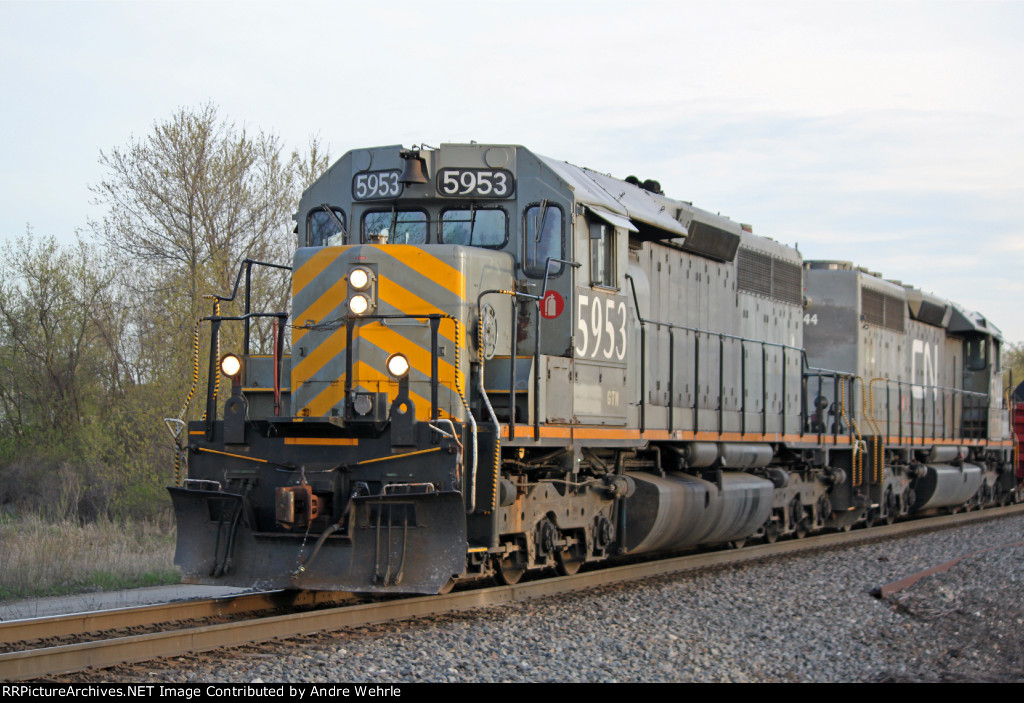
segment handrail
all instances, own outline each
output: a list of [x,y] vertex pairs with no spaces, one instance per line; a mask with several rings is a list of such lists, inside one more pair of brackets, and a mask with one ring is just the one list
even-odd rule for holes
[[[291,271],[291,266],[261,261],[247,258],[242,261],[230,296],[212,294],[208,296],[221,302],[230,302],[234,300],[237,294],[243,270],[245,271],[245,299],[244,312],[247,316],[251,311],[251,274],[252,266],[255,265]],[[249,356],[250,346],[250,329],[249,320],[246,318],[244,327],[243,348],[243,353]]]
[[[749,338],[728,333],[646,318],[641,314],[635,280],[628,272],[624,277],[629,281],[636,318],[640,325],[640,367],[639,428],[642,434],[647,426],[646,358],[648,327],[669,330],[669,371],[668,431],[675,430],[674,397],[676,330],[694,334],[693,365],[694,374],[693,431],[698,431],[699,396],[701,357],[700,335],[706,335],[708,339],[718,338],[719,393],[717,426],[720,434],[723,430],[723,410],[724,342],[728,340],[740,343],[740,427],[743,434],[747,432],[747,344],[760,345],[762,352],[761,371],[762,399],[761,406],[762,434],[767,434],[768,348],[781,349],[780,371],[782,386],[782,433],[786,429],[787,393],[787,371],[790,350],[798,352],[801,360],[801,381],[800,436],[810,431],[808,405],[812,379],[818,378],[816,397],[823,397],[822,381],[827,378],[833,378],[833,402],[839,402],[840,389],[845,394],[847,386],[857,377],[853,373],[811,366],[804,348],[777,342]],[[896,419],[901,443],[903,439],[903,387],[911,388],[910,419],[911,443],[921,440],[930,418],[932,435],[936,437],[941,420],[943,440],[950,421],[955,422],[956,402],[960,400],[961,423],[958,430],[954,428],[953,438],[982,438],[983,430],[966,427],[964,423],[968,411],[984,411],[989,394],[977,391],[879,378],[872,381],[886,381],[885,424],[888,430],[893,420],[889,387],[894,384],[899,391],[898,415]],[[850,413],[849,426],[841,427],[841,422],[835,422],[831,432],[837,440],[840,433],[859,432],[853,426],[856,422],[852,397],[854,389],[850,384],[851,407],[843,409]],[[870,395],[871,409],[866,419],[873,432],[881,432],[879,419],[874,416],[874,392],[865,390],[865,395]],[[922,437],[916,436],[918,408],[914,408],[913,389],[920,389],[924,400],[920,408]],[[945,396],[951,397],[953,419],[947,416]],[[816,432],[820,442],[826,430],[822,421]],[[937,406],[939,393],[943,396],[941,414]],[[927,405],[927,393],[934,395],[931,407]],[[869,399],[862,398],[862,405]]]
[[[762,351],[761,377],[762,389],[762,434],[766,433],[767,414],[767,370],[766,347],[782,349],[782,430],[785,431],[786,393],[786,367],[788,363],[787,351],[800,351],[802,361],[806,362],[806,354],[803,348],[776,342],[748,338],[727,333],[645,318],[640,313],[635,279],[627,272],[625,276],[630,284],[635,313],[640,326],[640,408],[639,429],[642,434],[646,429],[646,347],[647,325],[651,325],[659,329],[665,328],[669,329],[668,412],[669,431],[674,431],[674,410],[675,344],[674,331],[679,330],[694,334],[694,376],[693,431],[698,430],[699,399],[700,335],[718,338],[719,387],[717,417],[719,435],[724,431],[724,340],[740,341],[741,377],[741,432],[746,433],[746,344],[760,344]],[[803,434],[805,422],[801,417],[801,434]]]

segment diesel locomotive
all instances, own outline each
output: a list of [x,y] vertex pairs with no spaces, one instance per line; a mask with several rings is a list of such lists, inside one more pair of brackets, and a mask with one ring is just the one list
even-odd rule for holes
[[[177,562],[187,582],[274,588],[325,589],[388,594],[444,592],[457,583],[492,578],[508,585],[540,569],[572,574],[583,565],[628,556],[850,528],[940,509],[958,510],[1022,500],[1000,364],[1001,333],[986,318],[949,301],[842,261],[804,261],[796,249],[753,233],[751,227],[664,195],[658,182],[612,176],[535,154],[522,146],[473,144],[358,149],[346,154],[303,193],[295,219],[298,244],[291,267],[292,309],[211,315],[206,414],[175,432],[185,468],[169,489],[178,521]],[[270,354],[251,350],[252,324],[275,331]],[[221,348],[227,326],[237,327],[238,349]],[[247,300],[254,261],[243,262]]]

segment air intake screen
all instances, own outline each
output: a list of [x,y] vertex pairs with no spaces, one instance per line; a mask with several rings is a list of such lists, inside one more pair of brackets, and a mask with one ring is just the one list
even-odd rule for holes
[[867,288],[861,288],[861,305],[863,318],[866,323],[875,325],[899,332],[903,332],[905,328],[904,316],[905,302],[897,297],[878,292]]
[[766,254],[741,248],[738,255],[737,262],[738,285],[740,290],[764,296],[789,304],[798,305],[802,304],[802,268],[798,265],[776,259]]

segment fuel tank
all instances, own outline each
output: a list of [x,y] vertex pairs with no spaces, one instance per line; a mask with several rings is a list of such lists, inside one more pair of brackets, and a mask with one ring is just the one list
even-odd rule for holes
[[914,484],[915,498],[914,511],[962,504],[969,500],[976,494],[982,483],[983,477],[982,467],[974,464],[964,463],[959,467],[947,464],[927,464],[927,472]]
[[628,552],[635,554],[653,551],[680,549],[705,544],[711,544],[746,538],[752,534],[768,519],[772,507],[773,483],[740,471],[717,471],[713,482],[686,473],[670,472],[663,477],[645,473],[633,472],[627,473],[636,485],[635,493],[626,501],[625,541]]

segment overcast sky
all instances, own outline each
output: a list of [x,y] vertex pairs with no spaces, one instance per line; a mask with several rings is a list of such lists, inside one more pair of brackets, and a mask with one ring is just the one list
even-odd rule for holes
[[68,239],[100,215],[87,186],[105,178],[97,156],[141,136],[178,109],[214,101],[223,116],[251,128],[275,132],[290,151],[317,134],[335,157],[354,147],[472,140],[522,144],[537,152],[619,176],[659,179],[666,194],[753,225],[755,232],[799,247],[805,258],[849,260],[963,304],[988,316],[1011,341],[1024,342],[1024,317],[1017,302],[1024,296],[1024,80],[1024,2],[622,2],[366,2],[0,2],[0,133],[0,239],[16,238],[31,224],[36,234]]

